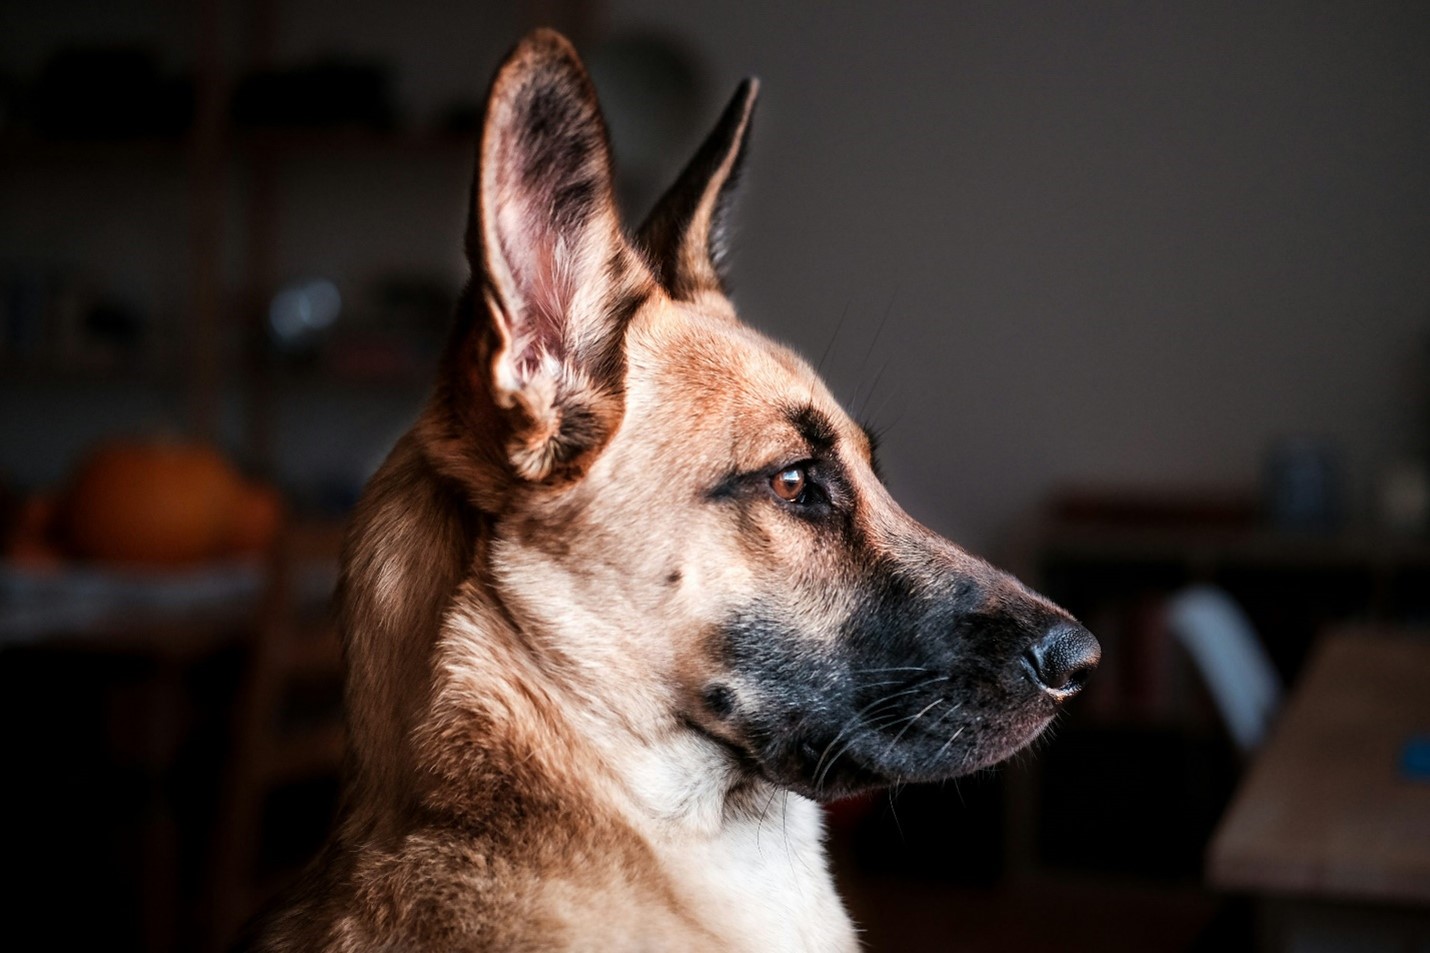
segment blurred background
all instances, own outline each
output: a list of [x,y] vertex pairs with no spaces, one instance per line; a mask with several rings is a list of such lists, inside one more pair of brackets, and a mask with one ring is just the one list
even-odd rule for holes
[[0,6],[0,694],[12,930],[42,927],[46,947],[211,951],[320,844],[337,789],[339,665],[325,613],[343,515],[422,402],[465,267],[460,251],[482,95],[500,56],[526,28],[546,22],[577,40],[602,95],[632,224],[678,170],[743,75],[764,81],[733,248],[734,299],[746,320],[818,360],[836,395],[880,432],[889,485],[915,517],[1026,579],[1080,616],[1105,644],[1103,669],[1038,751],[992,773],[832,808],[830,848],[870,950],[1430,950],[1430,691],[1424,627],[1430,620],[1430,19],[1423,3],[910,3],[360,0],[68,0]]

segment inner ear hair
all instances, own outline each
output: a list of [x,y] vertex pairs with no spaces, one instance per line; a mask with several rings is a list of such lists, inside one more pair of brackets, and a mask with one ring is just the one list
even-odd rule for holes
[[624,332],[628,318],[656,285],[642,258],[624,236],[615,202],[608,138],[592,84],[571,43],[552,30],[538,29],[521,41],[501,66],[491,86],[479,152],[466,242],[473,283],[445,371],[455,410],[468,424],[456,430],[483,457],[504,459],[509,473],[529,481],[579,477],[619,424],[623,412]]
[[503,389],[530,379],[550,359],[573,370],[613,332],[610,315],[633,288],[649,281],[648,271],[623,236],[615,204],[607,133],[591,82],[570,43],[552,30],[540,29],[521,42],[500,69],[492,87],[480,150],[473,221],[469,231],[469,252],[474,273],[481,275],[487,293],[481,298],[504,346],[497,359],[507,361],[506,368],[493,368],[495,385]]

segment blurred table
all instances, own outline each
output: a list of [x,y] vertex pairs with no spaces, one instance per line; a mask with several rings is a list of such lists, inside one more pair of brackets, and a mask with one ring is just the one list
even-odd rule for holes
[[[40,678],[10,688],[32,697],[7,700],[16,715],[30,720],[74,691],[65,672],[83,672],[87,709],[105,723],[92,725],[68,704],[59,729],[49,717],[30,731],[40,733],[43,748],[76,748],[90,763],[70,766],[67,759],[25,767],[39,794],[33,796],[28,824],[54,823],[48,812],[63,813],[65,785],[80,779],[100,779],[108,799],[129,806],[129,811],[89,812],[72,827],[102,851],[117,829],[131,829],[136,856],[113,872],[134,878],[143,948],[160,953],[183,946],[178,926],[184,905],[184,856],[196,849],[185,837],[183,792],[191,787],[180,768],[182,752],[211,713],[206,707],[227,699],[197,698],[190,680],[195,669],[231,650],[241,650],[252,640],[267,583],[267,567],[261,558],[175,570],[120,570],[78,565],[39,569],[0,565],[0,664],[13,665],[24,655]],[[125,890],[130,885],[100,881],[94,889]],[[5,734],[4,747],[13,748],[16,736]],[[80,846],[72,841],[58,848],[65,853]],[[55,789],[57,772],[68,780]],[[30,856],[37,866],[47,858]],[[133,813],[127,823],[119,813]]]
[[[1352,937],[1359,928],[1386,935],[1391,943],[1430,941],[1430,924],[1423,912],[1430,909],[1430,780],[1407,771],[1407,743],[1430,736],[1430,639],[1375,629],[1342,630],[1327,635],[1317,648],[1264,749],[1260,751],[1212,842],[1207,870],[1217,888],[1295,901],[1303,910],[1310,904],[1383,908],[1387,915],[1356,927],[1343,921],[1317,926],[1317,937],[1328,931]],[[1343,948],[1378,949],[1369,933]],[[1288,941],[1283,947],[1310,948],[1307,944]]]
[[135,639],[146,640],[143,648],[168,653],[192,648],[193,638],[175,632],[207,631],[209,622],[253,612],[266,582],[267,566],[256,558],[184,569],[164,570],[120,570],[78,565],[40,569],[24,569],[0,563],[0,648],[61,642],[121,650],[133,648]]
[[[76,565],[34,570],[0,563],[0,665],[14,665],[17,658],[28,655],[45,677],[9,685],[19,696],[6,699],[15,724],[0,734],[0,749],[70,750],[81,728],[98,739],[83,750],[95,763],[75,765],[68,755],[42,767],[29,766],[33,823],[52,823],[50,787],[65,791],[78,787],[76,779],[104,778],[107,798],[129,804],[137,849],[122,871],[134,879],[143,949],[157,952],[198,947],[192,936],[207,933],[205,911],[192,909],[208,885],[193,883],[189,871],[207,872],[210,801],[222,802],[222,792],[208,791],[206,771],[229,774],[224,744],[232,742],[233,703],[266,630],[276,627],[272,614],[276,592],[290,602],[325,604],[337,578],[336,559],[307,557],[283,568],[281,587],[276,560],[258,557],[169,570],[125,570]],[[36,715],[62,702],[75,689],[65,674],[73,668],[93,673],[84,684],[89,708],[101,725],[72,714],[60,729],[52,716],[37,720]],[[106,844],[111,830],[87,812],[70,827],[89,840]],[[80,848],[77,842],[54,851],[34,837],[29,845],[34,852],[67,854]],[[337,538],[338,529],[323,526],[322,531]],[[96,889],[126,889],[101,882]],[[66,771],[63,785],[53,775]]]

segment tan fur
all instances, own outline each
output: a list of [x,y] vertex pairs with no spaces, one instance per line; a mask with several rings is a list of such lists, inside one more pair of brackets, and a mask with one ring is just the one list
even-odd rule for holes
[[[854,609],[852,550],[770,502],[739,508],[712,502],[711,491],[727,474],[772,472],[815,453],[788,408],[808,408],[832,423],[839,464],[854,487],[851,518],[865,560],[898,559],[911,586],[957,571],[987,590],[989,599],[1037,599],[916,523],[896,506],[872,471],[869,444],[804,361],[739,323],[719,284],[718,219],[748,128],[755,87],[743,87],[704,148],[652,217],[637,249],[622,236],[611,193],[609,156],[590,84],[568,43],[540,30],[517,47],[494,81],[479,161],[469,252],[474,272],[431,401],[371,482],[352,522],[340,592],[352,753],[342,820],[307,881],[250,940],[260,950],[723,951],[853,951],[858,944],[826,871],[818,806],[752,772],[736,753],[734,730],[701,712],[699,694],[722,664],[716,632],[744,602],[757,595],[801,620],[816,653]],[[733,671],[727,678],[738,704],[757,709],[760,687]]]

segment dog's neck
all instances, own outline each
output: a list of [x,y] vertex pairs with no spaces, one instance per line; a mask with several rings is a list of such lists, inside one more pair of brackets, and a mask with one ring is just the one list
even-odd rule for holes
[[[340,617],[349,658],[366,662],[349,670],[347,696],[355,769],[351,833],[361,837],[394,833],[390,812],[418,801],[426,784],[414,767],[426,757],[412,749],[415,736],[460,728],[459,721],[489,725],[489,735],[527,746],[510,754],[529,768],[557,775],[579,764],[584,786],[594,777],[604,779],[601,796],[634,818],[714,837],[726,826],[765,815],[785,797],[747,773],[723,747],[695,732],[674,715],[667,688],[614,652],[599,657],[563,651],[551,624],[503,593],[488,545],[490,526],[427,460],[414,438],[401,441],[374,479],[354,520],[339,599]],[[478,711],[466,703],[478,695],[486,697]],[[623,687],[613,704],[611,685]]]
[[[470,579],[454,601],[436,648],[437,665],[430,719],[416,735],[422,761],[435,772],[425,805],[468,828],[540,823],[560,825],[562,837],[587,838],[596,852],[617,851],[632,840],[682,907],[722,939],[721,949],[854,949],[852,930],[832,888],[823,852],[821,819],[817,805],[747,773],[724,748],[667,714],[642,723],[630,708],[620,713],[572,684],[580,681],[561,660],[531,649],[532,633],[518,631],[491,590],[478,595],[479,580]],[[815,940],[800,933],[814,925]]]
[[[603,654],[569,651],[569,640],[508,595],[488,570],[465,580],[444,621],[435,649],[433,700],[425,730],[446,734],[476,725],[495,744],[512,746],[507,755],[521,762],[522,770],[545,776],[543,787],[571,782],[573,797],[599,800],[640,829],[666,829],[686,835],[711,837],[784,803],[783,794],[749,773],[727,749],[691,728],[677,715],[668,686],[615,651]],[[440,754],[434,747],[423,759]]]
[[345,693],[351,755],[348,799],[351,809],[344,825],[356,836],[383,835],[393,807],[410,802],[415,766],[407,739],[419,721],[431,686],[430,657],[444,610],[472,559],[473,542],[480,536],[476,517],[429,464],[416,439],[410,435],[399,442],[368,485],[348,532],[337,599],[338,620],[348,662]]

